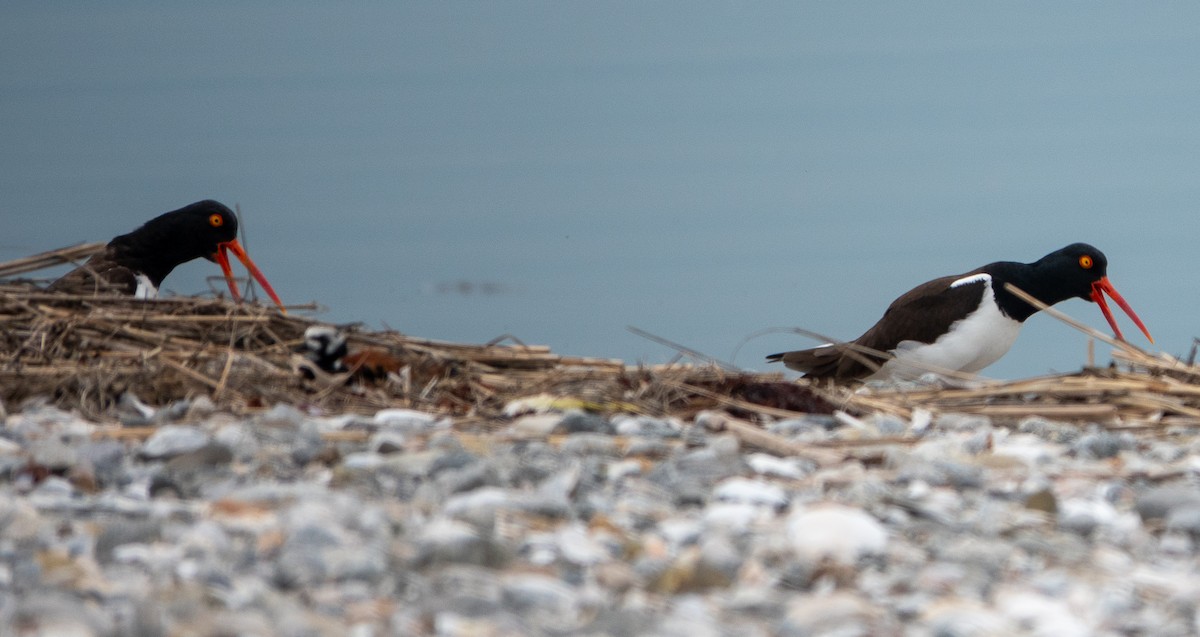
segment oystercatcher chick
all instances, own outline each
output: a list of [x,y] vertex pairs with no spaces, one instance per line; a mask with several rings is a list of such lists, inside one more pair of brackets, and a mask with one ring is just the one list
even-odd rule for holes
[[[307,328],[304,333],[304,341],[297,349],[306,361],[326,374],[346,374],[346,381],[367,382],[375,382],[385,380],[389,374],[399,374],[407,364],[401,359],[382,350],[371,348],[350,352],[345,334],[336,328],[324,325],[315,325]],[[316,374],[307,364],[298,368],[302,376],[310,380],[315,379]]]
[[156,217],[130,233],[118,236],[111,240],[102,252],[91,257],[86,263],[53,282],[47,289],[84,294],[107,291],[133,296],[140,299],[156,298],[159,286],[175,267],[198,258],[205,258],[220,265],[234,300],[240,302],[241,296],[233,276],[227,252],[232,252],[245,266],[275,303],[283,310],[283,305],[272,287],[238,242],[238,223],[233,211],[217,201],[203,200]]
[[1114,288],[1106,275],[1108,262],[1104,254],[1089,244],[1075,243],[1049,254],[1032,263],[994,262],[963,274],[939,278],[920,285],[895,300],[875,325],[851,343],[827,344],[815,348],[769,355],[766,359],[806,373],[806,377],[841,381],[914,378],[931,369],[975,373],[998,360],[1010,349],[1023,323],[1038,310],[1005,289],[1005,283],[1011,283],[1049,306],[1074,297],[1097,303],[1117,338],[1124,339],[1103,295],[1107,294],[1127,314],[1152,343],[1152,337],[1138,316]]

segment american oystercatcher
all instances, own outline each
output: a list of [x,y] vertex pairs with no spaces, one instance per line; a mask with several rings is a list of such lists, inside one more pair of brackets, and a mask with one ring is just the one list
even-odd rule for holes
[[90,258],[86,263],[51,283],[48,290],[87,293],[107,290],[140,298],[155,298],[162,282],[176,266],[201,257],[214,261],[220,265],[234,300],[240,301],[241,297],[226,252],[232,252],[258,281],[269,296],[280,308],[284,307],[272,287],[238,242],[238,223],[233,211],[217,201],[203,200],[156,217],[130,233],[118,236],[111,240],[102,252]]
[[892,302],[880,321],[851,343],[821,345],[815,348],[769,355],[768,362],[782,362],[789,368],[805,372],[806,377],[842,380],[912,378],[932,369],[974,373],[999,360],[1014,343],[1022,323],[1038,310],[1006,290],[1003,284],[1011,283],[1049,306],[1074,297],[1096,302],[1118,338],[1123,337],[1103,295],[1107,293],[1153,343],[1153,339],[1140,319],[1110,283],[1106,275],[1107,260],[1104,254],[1089,244],[1075,243],[1049,254],[1033,263],[995,262],[960,275],[941,277],[918,286]]
[[[306,361],[327,374],[347,374],[347,380],[371,382],[381,381],[387,378],[389,374],[399,374],[408,362],[381,349],[375,348],[358,349],[352,353],[348,347],[346,334],[334,327],[325,325],[315,325],[307,328],[304,333],[304,341],[296,348]],[[300,374],[311,380],[317,375],[306,365],[299,368]]]

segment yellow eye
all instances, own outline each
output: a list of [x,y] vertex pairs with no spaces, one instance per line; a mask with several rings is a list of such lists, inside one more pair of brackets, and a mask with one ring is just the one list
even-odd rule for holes
[[1088,255],[1084,255],[1079,258],[1079,264],[1082,268],[1087,269],[1091,269],[1094,264],[1093,258]]
[[[221,227],[224,223],[224,219],[222,215],[218,214],[212,214],[209,219],[210,225],[213,227]],[[1090,267],[1090,260],[1089,262],[1089,266],[1084,267]]]

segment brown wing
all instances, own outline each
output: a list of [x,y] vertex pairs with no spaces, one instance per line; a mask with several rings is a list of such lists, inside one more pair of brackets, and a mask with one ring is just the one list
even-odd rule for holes
[[[983,280],[951,288],[950,283],[982,272],[978,270],[967,274],[939,278],[916,287],[895,300],[877,323],[849,345],[885,353],[895,349],[903,340],[931,344],[948,331],[953,323],[963,318],[977,307],[987,286]],[[767,360],[782,362],[789,368],[806,373],[806,377],[842,380],[854,380],[868,377],[876,370],[863,362],[863,358],[882,364],[886,358],[857,350],[845,344],[832,344],[810,349],[771,355]]]
[[128,268],[117,264],[113,253],[113,249],[110,245],[102,252],[93,256],[81,266],[69,272],[53,282],[47,287],[47,291],[52,291],[86,295],[86,294],[109,293],[132,295],[136,292],[137,286],[136,274]]

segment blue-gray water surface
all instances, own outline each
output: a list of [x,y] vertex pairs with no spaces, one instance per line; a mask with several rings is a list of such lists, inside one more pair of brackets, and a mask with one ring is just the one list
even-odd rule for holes
[[[625,330],[630,324],[728,361],[743,338],[766,328],[796,326],[851,339],[876,321],[891,300],[919,282],[998,260],[1031,260],[1074,241],[1089,241],[1108,253],[1111,279],[1147,323],[1163,351],[1186,354],[1197,330],[1199,262],[1193,258],[1200,184],[1200,5],[1123,3],[643,3],[639,2],[167,3],[120,1],[103,3],[5,3],[0,6],[0,260],[127,232],[153,215],[208,197],[242,210],[248,250],[286,301],[328,306],[320,319],[390,327],[421,337],[480,343],[505,334],[564,353],[660,363],[675,353]],[[986,372],[999,378],[1077,370],[1085,361],[1087,338],[1047,316],[1034,316],[1008,356]],[[733,362],[762,370],[764,354],[814,343],[796,334],[775,333],[748,341]],[[163,287],[185,295],[207,290],[216,266],[199,261],[176,270]],[[1058,308],[1107,331],[1097,307],[1074,299]],[[1128,338],[1146,344],[1131,323],[1120,317]]]

